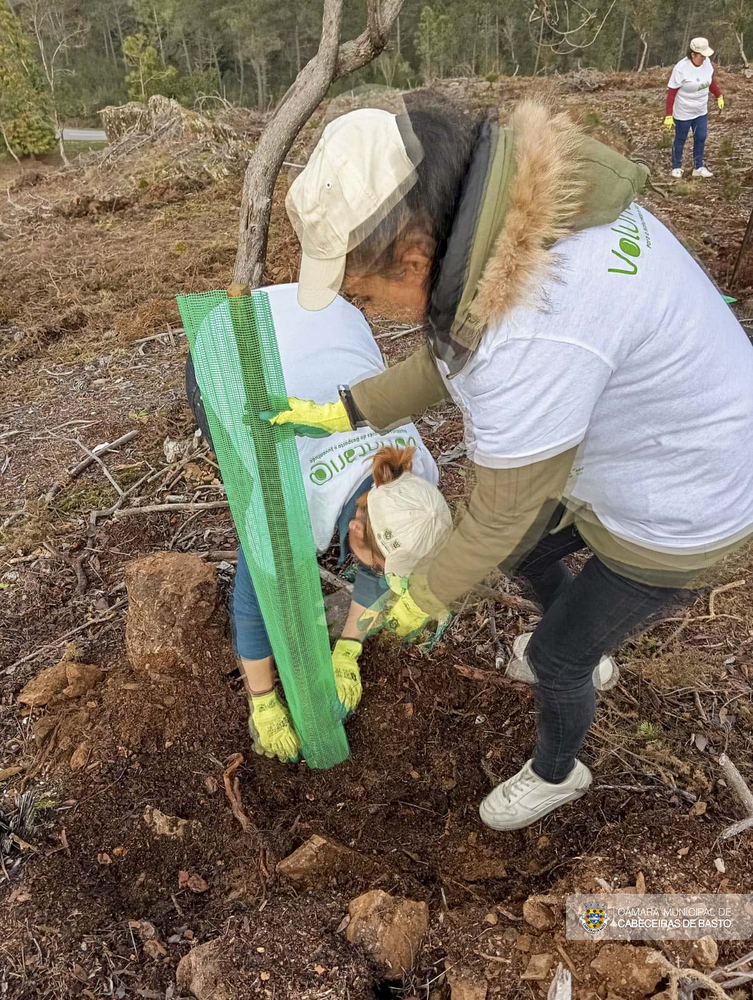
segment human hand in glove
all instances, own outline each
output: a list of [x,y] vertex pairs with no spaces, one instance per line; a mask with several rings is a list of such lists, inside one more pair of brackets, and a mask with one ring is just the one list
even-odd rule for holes
[[301,747],[300,741],[294,729],[288,708],[279,700],[276,690],[251,697],[251,713],[249,717],[249,727],[254,744],[254,748],[257,754],[269,757],[276,757],[282,762],[292,762],[298,759]]
[[[425,577],[401,578],[390,576],[389,581],[391,593],[391,603],[378,609],[379,625],[371,625],[371,632],[383,628],[402,640],[409,642],[415,640],[432,620],[442,622],[446,620],[450,613],[434,596],[430,591]],[[373,614],[375,609],[370,609],[366,614]],[[416,601],[414,594],[420,599],[421,605]]]
[[362,696],[362,685],[358,660],[363,648],[362,644],[359,640],[341,639],[335,645],[332,655],[333,668],[338,698],[346,714],[355,711],[359,704]]
[[664,118],[663,127],[669,130],[673,129],[675,124],[673,115],[669,115]]
[[290,408],[274,414],[269,411],[262,411],[259,415],[261,419],[267,420],[272,424],[278,426],[287,424],[291,425],[298,436],[315,437],[323,437],[338,432],[346,432],[353,429],[342,400],[332,403],[318,404],[311,400],[303,400],[290,396],[288,403]]
[[717,99],[717,103],[719,111],[723,111],[725,105],[724,98],[721,94]]

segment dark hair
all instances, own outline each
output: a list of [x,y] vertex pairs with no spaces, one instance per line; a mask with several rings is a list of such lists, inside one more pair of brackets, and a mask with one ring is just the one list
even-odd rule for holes
[[480,122],[466,116],[456,105],[435,95],[420,91],[405,95],[407,116],[397,116],[401,131],[411,131],[421,144],[423,155],[416,169],[417,180],[404,197],[368,237],[349,253],[346,266],[349,273],[375,273],[389,279],[401,276],[396,253],[397,240],[408,236],[424,244],[427,255],[435,263],[429,280],[433,279],[437,263],[442,258],[450,232],[463,182]]

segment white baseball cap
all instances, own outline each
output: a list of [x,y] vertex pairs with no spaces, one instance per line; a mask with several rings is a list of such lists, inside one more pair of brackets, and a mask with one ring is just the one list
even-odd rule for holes
[[714,50],[709,45],[708,39],[704,37],[696,37],[691,40],[689,46],[691,51],[699,53],[706,57],[710,57],[714,54]]
[[[287,194],[286,208],[303,250],[298,285],[298,303],[308,310],[322,310],[334,300],[343,281],[347,253],[373,231],[416,181],[415,166],[409,155],[395,113],[371,108],[352,111],[327,124],[305,168],[294,181]],[[417,153],[410,144],[415,159]]]
[[400,577],[408,576],[422,559],[444,544],[452,530],[452,517],[448,506],[439,489],[413,473],[405,471],[395,480],[371,489],[367,496],[368,513],[377,543],[385,559],[385,573]]

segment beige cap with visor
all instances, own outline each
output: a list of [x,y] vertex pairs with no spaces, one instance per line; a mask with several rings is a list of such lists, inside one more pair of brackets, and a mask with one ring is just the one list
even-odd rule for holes
[[690,40],[689,47],[691,51],[696,52],[710,58],[714,54],[714,50],[709,45],[708,39],[704,37],[697,37]]
[[379,109],[359,109],[343,115],[327,125],[306,166],[291,185],[286,200],[287,211],[302,247],[298,292],[298,304],[309,310],[320,310],[331,304],[340,289],[344,276],[347,253],[370,234],[415,182],[415,166],[408,154],[395,114]]
[[419,562],[440,548],[447,540],[452,530],[452,517],[448,506],[439,489],[413,473],[404,472],[397,479],[370,490],[367,496],[367,505],[372,528],[378,545],[385,559],[385,573],[400,577],[410,576]]

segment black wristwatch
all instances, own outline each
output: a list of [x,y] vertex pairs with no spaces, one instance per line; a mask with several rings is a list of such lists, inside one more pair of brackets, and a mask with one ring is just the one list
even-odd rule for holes
[[339,385],[338,388],[339,397],[342,402],[351,425],[354,429],[367,426],[367,422],[363,415],[355,403],[349,385]]

